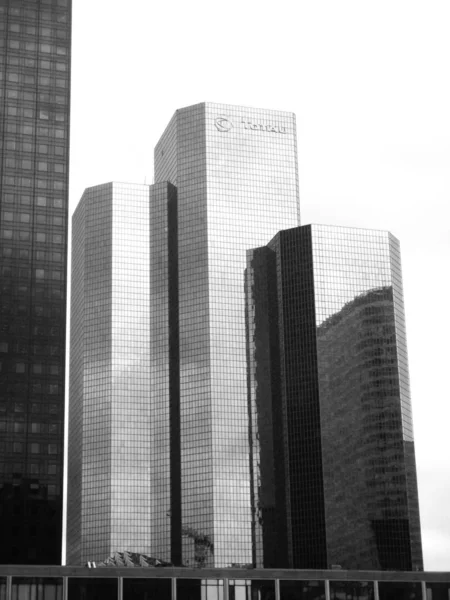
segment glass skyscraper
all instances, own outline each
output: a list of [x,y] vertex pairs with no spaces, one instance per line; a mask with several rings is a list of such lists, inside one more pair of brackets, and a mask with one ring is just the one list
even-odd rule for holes
[[252,561],[244,277],[247,249],[268,242],[278,230],[299,224],[295,118],[293,114],[214,104],[201,104],[177,111],[155,149],[155,185],[149,186],[105,185],[86,190],[73,218],[73,258],[69,440],[68,536],[68,564],[104,559],[115,551],[130,550],[188,566],[224,566]]
[[295,117],[292,113],[207,103],[177,110],[155,149],[155,180],[158,186],[170,181],[174,205],[168,217],[171,224],[167,228],[168,267],[171,271],[163,302],[161,292],[150,291],[150,310],[170,341],[170,367],[164,387],[160,387],[160,403],[171,406],[171,438],[180,442],[171,446],[171,481],[167,483],[166,503],[160,503],[160,522],[171,516],[173,561],[189,566],[222,566],[252,562],[252,547],[249,458],[244,275],[247,249],[267,243],[278,230],[298,225],[299,213]]
[[423,568],[411,409],[399,243],[389,232],[311,225],[279,232],[268,245],[248,252],[247,299],[250,428],[252,441],[252,486],[254,561],[257,566],[323,569],[337,564],[346,569],[414,570]]
[[102,561],[115,552],[130,549],[144,554],[149,552],[152,538],[153,490],[152,457],[158,434],[150,401],[151,387],[149,287],[149,186],[113,182],[86,189],[73,215],[71,335],[69,425],[67,564],[84,564],[87,560]]
[[0,388],[0,563],[25,563],[58,564],[61,559],[65,336],[67,221],[70,96],[71,0],[0,0],[0,263],[1,267]]
[[73,216],[73,244],[67,555],[69,564],[102,561],[116,552],[140,553],[188,567],[244,566],[323,569],[335,564],[350,569],[421,569],[422,558],[398,241],[390,233],[313,225],[299,228],[295,116],[289,113],[206,103],[177,110],[155,148],[155,182],[152,186],[111,183],[87,189]]

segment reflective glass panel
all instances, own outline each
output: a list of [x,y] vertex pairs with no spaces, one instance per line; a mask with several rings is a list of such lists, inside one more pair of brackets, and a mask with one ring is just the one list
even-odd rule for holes
[[[150,469],[149,459],[163,443],[158,426],[158,416],[151,406],[150,374],[149,287],[149,185],[111,183],[86,189],[73,217],[70,398],[67,556],[69,564],[83,564],[89,561],[104,561],[117,550],[131,548],[136,552],[170,560],[170,549],[151,548],[150,541],[156,544],[157,534],[151,523],[160,497],[155,497],[156,479]],[[166,507],[164,515],[166,523],[170,521],[167,514],[170,507]],[[171,539],[164,529],[164,539]]]
[[229,600],[275,600],[275,580],[251,580],[229,580]]
[[[178,290],[179,380],[176,385],[179,396],[178,424],[180,432],[181,509],[182,563],[188,566],[228,567],[233,563],[248,564],[252,562],[252,542],[248,432],[244,276],[246,251],[254,246],[267,243],[278,230],[298,225],[298,195],[295,118],[291,113],[206,103],[178,110],[155,148],[155,182],[168,181],[178,188],[177,238],[178,246]],[[162,322],[168,319],[166,304],[155,304]],[[163,401],[168,406],[170,391],[167,387]],[[160,377],[158,388],[164,383]]]
[[151,579],[123,578],[123,600],[171,600],[171,579]]
[[118,578],[76,578],[72,577],[68,579],[68,600],[117,600],[118,596]]
[[450,600],[450,582],[440,582],[430,583],[426,582],[426,600]]
[[223,600],[223,580],[178,579],[176,583],[177,595],[177,600]]
[[12,577],[12,586],[11,595],[12,600],[62,600],[63,594],[63,582],[62,578],[40,578]]
[[325,600],[325,581],[314,581],[280,580],[280,600]]
[[[2,99],[2,111],[8,118],[0,127],[0,148],[8,148],[7,156],[2,153],[0,207],[2,226],[0,233],[1,279],[1,314],[0,343],[8,343],[8,358],[0,373],[1,396],[15,400],[6,404],[7,419],[13,419],[14,403],[21,404],[26,426],[20,431],[6,431],[6,445],[0,454],[1,464],[6,466],[0,472],[0,484],[3,488],[0,517],[0,564],[59,564],[61,560],[62,532],[62,488],[63,444],[66,287],[66,264],[62,261],[59,281],[51,281],[48,252],[53,246],[52,238],[57,235],[65,257],[67,242],[69,120],[69,85],[61,89],[53,78],[40,77],[42,67],[53,74],[57,57],[50,53],[45,56],[45,66],[36,60],[37,34],[45,12],[45,31],[54,31],[58,23],[59,43],[67,52],[58,59],[69,84],[71,32],[71,2],[59,10],[45,11],[42,2],[4,1],[0,2],[0,26],[4,27],[0,36],[0,95]],[[37,441],[27,425],[33,404],[43,400],[43,394],[36,391],[34,378],[29,375],[36,360],[45,366],[39,378],[41,386],[58,385],[53,399],[61,408],[58,415],[59,433],[52,441],[58,445],[57,460],[60,469],[58,474],[44,474],[47,458],[43,452],[37,457],[23,451],[19,470],[23,477],[20,487],[14,486],[12,474],[20,446],[39,441],[43,449],[50,440],[41,432]],[[30,472],[30,459],[43,467],[33,478],[40,486],[40,497],[29,493],[30,479],[24,476]],[[57,200],[61,205],[51,215],[62,220],[50,224],[50,214],[43,215],[40,208]],[[49,147],[58,146],[59,156],[47,153],[44,160],[38,149]],[[54,99],[57,89],[65,102],[57,111]],[[22,361],[26,356],[26,369],[15,368],[16,361]],[[54,143],[55,133],[62,129],[64,135],[58,143]],[[33,306],[38,298],[42,309],[38,312],[27,308]],[[51,373],[48,367],[57,361],[59,373]],[[57,125],[55,117],[60,112],[65,119]],[[36,344],[42,348],[39,357],[33,350]],[[49,485],[55,492],[50,495],[43,492]],[[41,112],[48,116],[46,120],[39,119]],[[60,24],[58,12],[65,18]],[[37,194],[44,196],[42,205]],[[52,357],[50,347],[55,349]]]
[[379,594],[379,600],[422,600],[421,582],[378,582]]
[[347,581],[330,581],[330,600],[374,600],[374,586],[373,582]]

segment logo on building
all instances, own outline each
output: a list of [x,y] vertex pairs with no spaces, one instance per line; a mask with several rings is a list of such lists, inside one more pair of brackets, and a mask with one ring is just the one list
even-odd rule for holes
[[219,132],[227,132],[231,130],[233,126],[233,124],[225,117],[217,117],[215,120],[215,126]]
[[279,124],[271,123],[257,123],[247,119],[242,119],[241,122],[245,129],[249,129],[255,131],[264,131],[274,133],[287,134],[287,128]]
[[288,128],[280,123],[262,123],[253,121],[246,118],[241,118],[240,122],[233,124],[227,117],[221,116],[216,117],[214,122],[216,129],[220,132],[229,132],[234,127],[255,131],[260,131],[281,134],[288,134]]

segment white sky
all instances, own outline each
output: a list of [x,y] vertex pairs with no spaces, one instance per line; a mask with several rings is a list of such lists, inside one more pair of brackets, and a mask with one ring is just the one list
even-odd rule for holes
[[202,0],[73,0],[73,55],[71,143],[71,213],[86,187],[114,180],[141,183],[153,183],[153,148],[176,108],[209,101],[293,111],[297,117],[302,224],[321,223],[390,230],[401,242],[425,568],[429,570],[450,570],[450,396],[446,369],[450,370],[448,349],[450,280],[450,3],[446,0],[296,0],[229,0],[225,3]]

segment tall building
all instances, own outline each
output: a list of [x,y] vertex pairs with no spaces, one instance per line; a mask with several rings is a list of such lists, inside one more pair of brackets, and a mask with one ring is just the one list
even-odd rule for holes
[[0,0],[0,204],[1,325],[0,331],[0,563],[60,563],[62,540],[62,477],[63,453],[66,277],[70,89],[71,21],[71,0]]
[[248,252],[247,299],[250,428],[252,441],[252,488],[254,556],[255,566],[323,569],[338,564],[345,569],[417,570],[423,568],[405,328],[399,243],[389,232],[311,225],[279,232],[268,245]]
[[149,465],[157,438],[155,428],[156,418],[151,407],[149,277],[149,186],[118,183],[110,183],[86,189],[73,216],[70,383],[69,422],[67,564],[84,564],[87,560],[102,561],[115,552],[130,549],[136,552],[147,553],[152,538],[153,478]]
[[[248,423],[244,276],[247,250],[269,242],[278,230],[298,225],[299,213],[295,116],[290,113],[208,103],[203,103],[176,111],[155,149],[155,180],[160,187],[169,182],[176,200],[170,214],[166,216],[164,193],[159,205],[152,202],[150,209],[158,214],[152,222],[161,239],[165,232],[157,223],[158,218],[171,220],[163,246],[168,249],[168,260],[159,264],[171,272],[164,295],[150,289],[150,310],[170,344],[169,369],[161,373],[159,381],[159,401],[170,408],[171,438],[180,442],[171,446],[171,476],[155,517],[162,524],[171,515],[172,560],[188,566],[226,566],[235,563],[252,563],[252,551]],[[153,556],[162,555],[156,545]]]
[[[244,277],[247,249],[268,242],[278,230],[299,224],[295,116],[289,113],[214,104],[200,104],[177,111],[155,149],[155,184],[149,187],[112,184],[87,189],[74,215],[69,438],[68,562],[74,564],[88,560],[103,560],[115,551],[131,550],[189,566],[221,566],[252,561]],[[146,255],[136,274],[135,256],[142,256]]]

